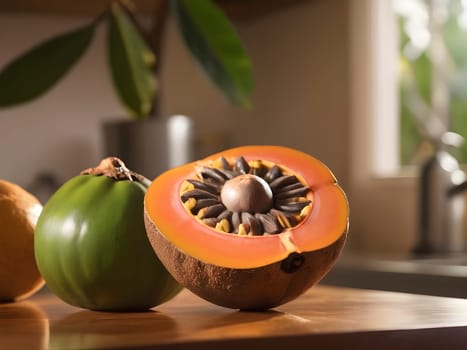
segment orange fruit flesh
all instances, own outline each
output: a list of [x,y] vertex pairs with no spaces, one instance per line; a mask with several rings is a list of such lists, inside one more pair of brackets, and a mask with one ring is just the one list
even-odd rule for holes
[[[148,189],[145,199],[146,212],[151,220],[168,240],[183,252],[206,263],[218,266],[241,269],[260,267],[283,260],[292,252],[309,252],[329,246],[347,232],[348,224],[348,205],[346,197],[330,170],[316,159],[299,151],[292,150],[278,146],[244,146],[214,155],[201,161],[188,164],[168,171],[157,178]],[[310,213],[299,225],[276,235],[252,236],[240,236],[221,232],[200,223],[187,213],[179,197],[180,187],[185,179],[193,177],[195,167],[212,161],[222,156],[226,158],[244,156],[247,161],[261,159],[285,166],[302,179],[310,188],[309,198],[313,201]]]

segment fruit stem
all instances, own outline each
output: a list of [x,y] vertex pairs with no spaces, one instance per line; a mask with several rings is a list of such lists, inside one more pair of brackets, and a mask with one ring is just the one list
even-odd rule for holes
[[130,181],[136,181],[141,183],[146,187],[149,185],[150,181],[143,176],[134,172],[127,168],[123,161],[116,157],[109,157],[102,159],[98,166],[90,168],[84,170],[79,174],[83,175],[106,176],[113,179],[117,181],[129,180]]

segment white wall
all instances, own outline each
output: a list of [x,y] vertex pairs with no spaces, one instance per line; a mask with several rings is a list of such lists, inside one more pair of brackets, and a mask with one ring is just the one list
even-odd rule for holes
[[[350,86],[351,116],[350,193],[352,208],[351,225],[353,229],[352,242],[354,250],[377,255],[389,255],[410,256],[412,250],[416,244],[418,224],[417,200],[418,190],[415,174],[409,177],[395,176],[380,176],[375,169],[375,146],[376,138],[375,129],[376,118],[392,118],[388,110],[381,110],[388,102],[381,103],[387,96],[381,96],[381,83],[392,84],[375,80],[376,64],[375,59],[379,53],[375,51],[378,37],[375,32],[375,6],[391,6],[388,2],[377,3],[372,0],[354,0],[350,9],[351,19],[350,27],[351,41],[351,82]],[[379,161],[393,160],[390,155],[396,150],[378,150]]]
[[[341,0],[315,0],[300,4],[255,20],[235,23],[243,42],[253,59],[256,88],[253,101],[254,107],[250,112],[231,107],[204,77],[181,43],[171,21],[169,27],[164,58],[162,114],[186,114],[195,118],[199,130],[209,136],[223,129],[229,134],[229,145],[277,143],[299,148],[316,156],[329,165],[345,186],[347,180],[349,151],[348,50],[348,3]],[[0,111],[0,177],[27,186],[39,171],[53,171],[63,182],[84,168],[93,165],[101,158],[100,124],[105,120],[125,115],[113,93],[105,61],[104,34],[101,30],[90,50],[67,77],[45,96],[29,104]],[[0,67],[5,65],[10,59],[50,35],[83,23],[88,19],[39,15],[2,13],[0,17]]]
[[[64,181],[90,165],[94,165],[99,158],[99,126],[102,120],[123,114],[122,110],[112,91],[102,46],[103,32],[99,31],[97,39],[90,49],[74,68],[72,72],[46,95],[30,103],[13,108],[0,110],[0,177],[27,186],[38,172],[51,171],[57,174],[60,181]],[[0,52],[0,66],[4,66],[10,59],[51,35],[74,27],[84,23],[85,19],[19,14],[0,14],[0,40],[2,48]]]
[[202,77],[175,36],[170,36],[167,54],[178,59],[178,64],[168,68],[163,74],[165,90],[164,109],[166,113],[184,113],[194,116],[203,128],[227,126],[233,144],[278,143],[301,149],[318,157],[327,163],[345,184],[348,166],[349,118],[348,83],[348,6],[346,1],[339,0],[306,2],[281,12],[272,14],[252,22],[236,23],[240,36],[253,60],[256,85],[253,102],[254,106],[251,112],[229,107],[211,87],[210,83]]

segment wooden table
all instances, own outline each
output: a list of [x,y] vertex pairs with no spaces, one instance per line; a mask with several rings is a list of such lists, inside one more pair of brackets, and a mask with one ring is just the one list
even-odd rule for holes
[[0,304],[0,350],[21,349],[142,349],[267,349],[377,349],[467,349],[467,300],[388,292],[317,286],[298,299],[276,309],[265,312],[242,312],[215,306],[185,291],[169,302],[150,311],[139,313],[120,313],[96,312],[69,306],[50,293],[40,293],[25,301],[16,303]]

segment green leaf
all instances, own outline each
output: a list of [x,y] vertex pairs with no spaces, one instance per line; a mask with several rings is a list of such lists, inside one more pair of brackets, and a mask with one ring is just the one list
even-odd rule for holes
[[118,3],[114,2],[111,8],[111,16],[108,40],[108,54],[113,81],[119,98],[135,119],[148,116],[152,108],[156,91],[155,77],[152,68],[155,62],[155,58],[152,52],[148,47],[130,19]]
[[0,107],[7,107],[27,102],[36,98],[43,94],[63,77],[80,58],[92,40],[96,24],[96,21],[81,28],[51,38],[31,49],[7,65],[0,73]]
[[222,91],[227,98],[234,104],[249,107],[251,103],[251,94],[253,90],[252,65],[239,39],[227,18],[223,14],[219,8],[210,0],[197,1],[183,0],[171,0],[170,4],[185,42],[188,48],[204,69],[212,80]]

